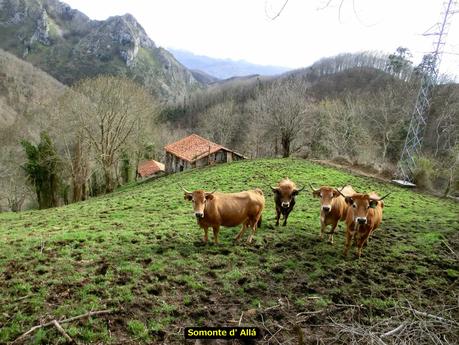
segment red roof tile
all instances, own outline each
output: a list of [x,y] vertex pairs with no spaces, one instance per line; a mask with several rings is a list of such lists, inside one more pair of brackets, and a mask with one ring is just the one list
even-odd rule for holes
[[138,172],[141,177],[144,177],[149,176],[161,171],[165,171],[165,165],[161,163],[154,160],[148,160],[140,163],[138,167]]
[[195,160],[207,155],[218,151],[221,149],[229,150],[222,146],[203,138],[195,134],[193,134],[174,143],[165,146],[165,150],[175,155],[176,156],[189,162],[195,161]]

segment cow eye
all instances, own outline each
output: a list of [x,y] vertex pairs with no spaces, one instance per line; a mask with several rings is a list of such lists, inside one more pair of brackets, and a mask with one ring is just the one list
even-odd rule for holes
[[323,196],[321,192],[319,195],[322,199]]

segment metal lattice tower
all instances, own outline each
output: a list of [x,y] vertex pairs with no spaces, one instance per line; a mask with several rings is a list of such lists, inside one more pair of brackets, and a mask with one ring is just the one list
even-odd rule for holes
[[411,182],[414,170],[416,166],[415,158],[420,154],[425,126],[430,105],[430,101],[432,90],[437,83],[438,71],[444,46],[445,46],[446,38],[450,24],[451,16],[455,13],[454,9],[457,4],[457,0],[448,0],[443,3],[442,21],[438,23],[428,30],[424,35],[429,36],[435,36],[433,51],[428,55],[428,59],[425,59],[422,74],[421,85],[418,92],[407,135],[398,166],[398,170],[397,177],[405,181]]

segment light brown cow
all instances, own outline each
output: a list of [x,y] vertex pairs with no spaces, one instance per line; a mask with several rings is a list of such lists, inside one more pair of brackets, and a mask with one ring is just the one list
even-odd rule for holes
[[290,213],[293,209],[296,202],[295,197],[305,188],[298,189],[295,183],[287,177],[278,182],[277,187],[271,187],[272,192],[273,190],[276,210],[276,226],[279,226],[280,215],[283,214],[283,226],[286,226],[288,217]]
[[191,192],[187,191],[182,187],[185,193],[184,196],[185,200],[192,201],[194,212],[199,226],[204,229],[204,243],[208,242],[208,228],[212,226],[214,237],[214,242],[218,244],[218,234],[221,226],[232,227],[242,224],[240,232],[235,236],[235,240],[239,240],[243,235],[247,227],[252,227],[252,232],[248,238],[247,243],[251,242],[258,226],[260,225],[262,212],[265,205],[265,199],[261,189],[257,189],[235,193],[230,193],[206,192],[203,190],[198,190]]
[[[323,239],[323,235],[328,225],[331,225],[331,230],[329,233],[329,242],[333,244],[333,236],[339,221],[344,221],[346,218],[348,206],[344,198],[337,189],[327,186],[323,186],[317,189],[316,189],[310,184],[312,191],[312,195],[320,199],[320,223],[321,221],[320,239]],[[355,194],[355,192],[351,185],[347,185],[341,189],[341,193],[347,196]]]
[[346,196],[345,199],[347,204],[349,205],[345,222],[347,226],[346,233],[346,238],[344,251],[344,255],[347,256],[352,241],[353,239],[356,246],[356,253],[359,258],[362,253],[362,248],[376,228],[378,228],[382,221],[384,203],[383,199],[389,195],[390,193],[381,198],[375,193],[373,192],[368,194],[356,193],[351,196]]

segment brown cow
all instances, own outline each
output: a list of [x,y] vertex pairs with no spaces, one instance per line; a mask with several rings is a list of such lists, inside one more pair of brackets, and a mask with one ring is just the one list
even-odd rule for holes
[[305,188],[297,189],[296,184],[287,177],[278,182],[277,187],[271,187],[274,194],[275,205],[276,209],[276,226],[280,225],[279,224],[280,215],[282,214],[284,219],[283,226],[286,226],[288,217],[290,213],[293,209],[295,204],[295,197]]
[[[331,230],[329,233],[329,242],[333,244],[333,236],[339,221],[344,221],[346,218],[348,206],[344,198],[337,189],[327,186],[323,186],[318,189],[316,189],[310,184],[312,191],[312,195],[320,199],[321,208],[320,209],[320,223],[321,221],[320,239],[323,239],[323,235],[327,226],[331,224]],[[341,193],[347,196],[356,194],[351,185],[347,185],[341,189]]]
[[383,199],[389,195],[390,193],[381,198],[375,193],[373,192],[368,194],[356,193],[351,196],[346,196],[345,199],[347,204],[349,205],[346,220],[347,229],[346,230],[346,239],[344,251],[344,255],[347,256],[352,241],[353,239],[356,246],[356,253],[359,258],[362,253],[362,248],[376,228],[378,228],[382,221],[383,210],[384,204]]
[[261,189],[257,189],[235,193],[230,193],[206,192],[203,190],[198,190],[191,192],[187,191],[182,187],[185,193],[184,196],[185,200],[192,201],[195,215],[199,226],[204,229],[204,243],[208,242],[208,228],[212,227],[214,235],[214,242],[218,244],[218,235],[220,226],[233,227],[242,224],[242,228],[235,238],[235,240],[239,240],[244,233],[247,227],[252,227],[252,232],[246,241],[250,244],[261,221],[261,215],[265,205],[265,199]]

